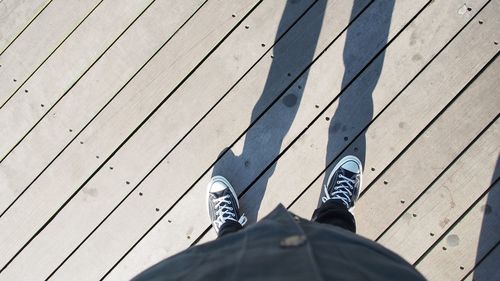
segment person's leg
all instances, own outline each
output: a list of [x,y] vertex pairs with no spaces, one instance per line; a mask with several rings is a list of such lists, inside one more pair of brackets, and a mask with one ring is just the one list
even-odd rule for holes
[[328,224],[343,228],[355,233],[356,229],[355,220],[352,211],[355,202],[359,196],[362,179],[362,165],[359,159],[354,156],[346,156],[336,165],[329,176],[326,187],[324,187],[321,206],[315,210],[312,217],[312,221]]
[[356,232],[356,228],[355,221],[353,214],[341,203],[337,202],[333,200],[329,200],[324,203],[318,208],[314,212],[311,220],[319,223],[323,223],[333,225],[350,231],[354,233]]
[[246,215],[240,215],[238,199],[234,190],[230,183],[223,176],[215,176],[210,181],[207,188],[207,198],[208,212],[214,229],[218,235],[218,237],[235,232],[243,228],[247,220]]
[[221,237],[228,234],[236,232],[239,230],[243,229],[243,226],[238,222],[230,221],[226,221],[226,223],[225,223],[219,228],[218,237]]

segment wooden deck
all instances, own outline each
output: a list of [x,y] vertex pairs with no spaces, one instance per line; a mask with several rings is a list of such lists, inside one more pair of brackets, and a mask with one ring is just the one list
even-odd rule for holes
[[212,174],[222,174],[232,182],[240,196],[240,203],[251,224],[266,215],[280,202],[297,214],[309,219],[316,206],[327,174],[341,156],[352,153],[364,161],[363,192],[355,210],[359,234],[385,245],[416,266],[430,280],[500,280],[498,261],[500,257],[500,120],[500,63],[498,59],[500,35],[500,0],[356,0],[334,1],[292,0],[285,1],[231,0],[0,0],[0,280],[126,280],[153,264],[184,249],[216,238],[206,214],[205,187]]

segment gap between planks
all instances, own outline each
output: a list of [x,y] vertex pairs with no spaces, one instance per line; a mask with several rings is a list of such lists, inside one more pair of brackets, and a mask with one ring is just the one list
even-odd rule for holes
[[[241,5],[241,4],[240,3],[240,5]],[[233,19],[233,21],[234,21],[234,20]],[[274,35],[274,34],[273,33],[273,35]],[[249,61],[250,61],[250,60],[249,59]]]
[[[426,255],[416,266],[429,280],[458,280],[466,277],[467,270],[474,268],[476,264],[485,258],[500,243],[500,215],[498,211],[498,207],[500,191],[500,183],[497,176],[496,180],[485,194],[478,199],[456,224],[451,227],[447,232],[432,248]],[[477,273],[484,273],[493,269],[491,268],[482,268],[483,272],[478,271]],[[489,276],[490,280],[495,280],[493,276]]]
[[[128,0],[124,1],[114,0],[108,0],[98,7],[87,19],[40,67],[24,84],[0,111],[0,127],[2,131],[0,135],[0,156],[3,161],[43,118],[61,118],[55,115],[53,109],[90,70],[149,8],[155,2],[151,0],[146,1]],[[92,103],[93,100],[84,101],[80,104],[72,107],[72,116],[79,114],[87,103]],[[67,127],[57,133],[70,136],[73,129]],[[144,41],[136,39],[144,36],[140,33],[135,39],[137,45]],[[98,77],[95,81],[100,81],[103,77]],[[104,78],[110,74],[105,73]]]
[[[291,37],[291,39],[287,39],[288,40],[297,40],[301,38],[301,34],[304,34],[295,30],[292,34],[296,34]],[[265,64],[261,64],[261,66],[257,66],[260,68],[263,67],[267,67],[272,59],[268,56],[266,56],[266,59]],[[329,38],[325,36],[325,38],[321,39],[321,40],[326,43],[322,43],[324,44],[328,43],[331,38]],[[255,79],[251,78],[253,79],[246,79],[243,81],[263,81],[260,79]],[[152,193],[144,192],[144,197],[142,198],[147,198],[151,196],[152,195],[147,195]],[[263,15],[266,15],[267,18],[269,16],[264,13],[268,11],[267,10],[263,8]],[[338,24],[337,24],[332,27],[329,27],[335,30],[337,29]],[[276,58],[277,60],[280,55],[280,54],[279,53],[275,53]],[[150,210],[153,212],[154,212],[154,208],[153,206]],[[174,199],[175,201],[175,197],[172,196],[172,195],[169,197],[174,197],[169,200]],[[161,119],[156,119],[159,121],[160,121],[164,118],[159,118]],[[155,197],[162,197],[157,194]],[[286,72],[285,72],[283,74],[286,78]],[[288,36],[289,33],[286,34],[284,38],[287,36]],[[286,58],[282,55],[280,56],[284,57],[280,59],[282,59]],[[216,156],[218,152],[219,151],[215,151]],[[162,210],[165,208],[161,207],[160,210]],[[279,41],[277,46],[279,45],[281,41]],[[261,75],[263,74],[259,72],[258,74]],[[301,62],[302,65],[305,62]],[[290,80],[293,80],[293,78],[290,78]],[[137,194],[134,194],[134,198],[136,195]],[[281,14],[277,14],[277,16],[278,16]],[[338,21],[338,19],[334,19],[337,21]],[[206,122],[204,121],[202,124],[203,124]],[[279,17],[276,19],[279,20]],[[255,71],[252,73],[256,73]],[[149,210],[145,210],[146,212]],[[292,32],[293,30],[289,31]],[[231,49],[234,49],[234,45],[233,48]],[[285,39],[281,39],[284,40],[286,40]],[[286,83],[286,82],[287,81],[283,82]],[[286,86],[286,85],[287,84],[283,85]],[[256,74],[251,74],[254,75]],[[298,74],[293,74],[296,75]],[[149,135],[144,135],[147,136]]]
[[[0,57],[0,63],[2,66],[0,70],[0,111],[8,101],[24,84],[50,57],[85,21],[102,2],[98,0],[85,1],[69,0],[54,0],[47,7],[37,18]],[[33,46],[41,46],[37,48],[33,48]]]
[[[227,32],[234,28],[234,26],[238,24],[238,21],[229,17],[229,19],[225,18],[220,18],[220,23],[212,28],[218,28],[214,33],[214,29],[199,28],[206,25],[205,22],[210,19],[214,8],[226,8],[228,7],[218,5],[220,6],[212,6],[212,9],[207,11],[203,10],[201,21],[194,24],[189,24],[181,30],[183,35],[180,37],[182,40],[175,41],[174,50],[185,50],[186,42],[190,42],[190,40],[196,40],[192,43],[198,48],[194,48],[190,54],[191,56],[189,61],[181,60],[179,61],[177,56],[171,56],[172,46],[168,45],[169,47],[163,52],[159,53],[155,60],[153,60],[147,69],[150,74],[142,72],[142,80],[140,79],[135,80],[136,84],[131,84],[137,87],[141,87],[145,84],[149,86],[154,85],[150,81],[152,75],[154,79],[159,74],[166,75],[161,72],[165,67],[175,67],[175,63],[173,66],[167,63],[165,63],[167,58],[181,63],[185,71],[191,71],[190,67],[194,67],[199,60],[193,61],[193,58],[199,57],[200,61],[214,45],[218,44],[221,39],[227,37]],[[118,103],[113,105],[115,106],[114,110],[123,110],[121,118],[127,118],[130,124],[130,115],[126,115],[131,111],[127,111],[127,108],[123,109],[123,103],[127,103],[129,108],[130,107],[136,110],[141,110],[145,111],[145,108],[137,108],[135,103],[129,101],[129,99],[137,99],[142,97],[138,96],[136,92],[137,88],[131,87],[125,95],[125,99]],[[73,147],[78,151],[80,150],[81,154],[77,153],[76,156],[78,156],[86,159],[88,161],[79,161],[75,158],[75,153],[67,155],[73,161],[83,164],[89,164],[93,165],[97,161],[101,166],[102,160],[97,160],[92,155],[89,157],[88,153],[79,143],[73,143]],[[54,183],[51,179],[56,178],[61,181],[61,177],[55,177],[51,174],[47,175],[45,172],[46,180],[53,182],[50,184],[40,184],[39,186],[46,189],[50,187],[49,191],[54,193],[55,199],[63,194],[54,190]],[[16,239],[16,243],[23,242],[21,236],[13,235],[11,233],[7,234],[2,233],[3,237],[2,242],[11,245],[8,249],[4,247],[5,252],[12,250],[15,250],[15,246],[9,243],[7,243],[8,235],[10,235],[11,239]],[[69,168],[73,170],[68,171],[67,177],[75,177],[75,167],[68,167],[67,162],[61,161],[59,169],[50,166],[54,169],[54,172],[61,173],[61,169],[65,169]],[[50,214],[50,210],[43,209],[45,207],[54,209],[54,207],[58,208],[59,206],[45,201],[41,202],[35,199],[33,202],[39,202],[43,210],[48,214]],[[22,207],[18,205],[13,205],[17,208],[30,217],[35,220],[40,220],[41,217],[35,217],[29,216],[29,210],[26,210]],[[233,4],[238,5],[242,10],[248,12],[253,7],[247,3],[242,4]],[[20,215],[19,211],[11,213],[6,213],[11,219],[18,220]],[[37,195],[29,194],[35,198],[42,196],[49,198],[54,198],[54,197],[48,196],[47,192],[42,191]],[[161,79],[162,80],[156,80],[156,86],[161,83],[160,91],[163,90],[165,80]],[[142,101],[148,102],[153,106],[157,105],[154,100],[148,99],[139,99]],[[193,29],[203,31],[197,34],[199,37],[193,37]],[[179,71],[183,68],[177,67],[176,70],[177,75],[182,77],[183,72]],[[62,191],[67,192],[67,184],[61,183]],[[0,220],[0,224],[6,224],[8,223],[5,216]],[[24,237],[28,238],[27,235],[33,235],[28,232],[20,231]],[[93,139],[95,147],[101,144],[98,139]],[[92,142],[86,138],[85,144],[92,147]],[[106,115],[100,122],[110,122]],[[107,114],[111,114],[116,116],[116,111],[111,110],[111,112],[107,112]],[[113,131],[108,131],[108,135],[113,135]],[[101,139],[108,139],[106,135],[101,137]],[[119,139],[120,136],[114,135],[115,139]],[[24,195],[20,200],[27,200]],[[177,80],[170,80],[173,84]],[[207,34],[211,34],[211,36],[206,36]],[[156,100],[157,100],[162,97],[157,97]],[[84,172],[83,174],[84,178],[86,176]],[[102,127],[97,129],[103,130]],[[30,210],[34,208],[30,206]],[[124,96],[119,96],[118,98],[123,97]],[[29,189],[32,191],[33,187]],[[132,97],[126,95],[132,95]],[[120,118],[119,121],[123,121]],[[27,203],[31,206],[33,206],[29,203]],[[31,200],[27,199],[28,202]]]
[[[175,215],[170,215],[166,217],[169,218],[169,222],[172,221],[172,224],[167,232],[170,233],[172,232],[172,227],[189,228],[188,232],[192,231],[193,228],[191,224],[189,227],[177,226],[179,225],[175,226],[174,220],[178,220],[176,219],[172,219],[178,217]],[[195,199],[188,194],[188,198],[183,198],[183,202],[184,201],[191,206],[189,209],[192,209],[192,206],[197,206],[197,202],[201,204],[198,199]],[[203,216],[203,217],[207,214],[204,214],[204,210],[199,211],[197,207],[196,212],[200,211],[199,213],[195,214],[189,214],[185,216],[188,217],[194,217]],[[200,195],[200,192],[201,188],[197,189],[196,188],[191,192],[195,192],[197,196],[193,196],[196,198],[201,198],[200,200],[204,199],[203,195]],[[166,237],[162,238],[158,237],[160,232],[158,231],[154,231],[155,238],[159,238],[155,242],[161,241],[165,241]],[[176,240],[181,240],[179,241],[185,240],[185,236],[179,233],[180,234],[175,234],[177,238],[173,239]],[[180,210],[185,210],[182,205],[177,209]],[[168,240],[171,241],[173,237],[168,237]],[[136,259],[135,262],[140,262],[140,259]],[[163,231],[161,235],[165,235],[166,232]],[[141,253],[145,253],[148,251],[146,250]],[[129,265],[134,263],[130,262],[129,261]],[[166,227],[168,226],[164,226],[168,223],[164,223],[166,224],[162,226]],[[160,247],[160,251],[164,251]],[[154,239],[147,239],[149,240],[153,240],[154,242]],[[155,247],[152,247],[148,249],[152,249]],[[159,247],[159,244],[155,245]],[[140,257],[140,253],[138,256]],[[144,255],[143,258],[145,258]],[[163,248],[165,247],[164,245]]]
[[52,0],[32,0],[28,1],[8,0],[4,0],[2,4],[4,8],[0,11],[0,57],[9,47],[40,14],[49,5]]

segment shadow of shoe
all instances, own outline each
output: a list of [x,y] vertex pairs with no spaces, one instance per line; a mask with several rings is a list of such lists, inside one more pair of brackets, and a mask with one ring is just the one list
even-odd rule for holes
[[217,176],[222,176],[226,178],[230,182],[234,189],[237,194],[241,193],[243,187],[239,186],[238,182],[239,180],[234,176],[240,174],[237,172],[244,168],[245,162],[241,161],[240,157],[235,155],[233,151],[229,148],[225,148],[219,155],[218,158],[219,159],[213,169],[212,173],[212,177]]

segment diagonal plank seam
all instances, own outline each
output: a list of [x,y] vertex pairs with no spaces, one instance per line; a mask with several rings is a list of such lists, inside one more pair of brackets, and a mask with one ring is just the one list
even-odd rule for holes
[[[456,226],[463,220],[478,203],[488,195],[488,194],[498,182],[500,178],[496,178],[493,182],[471,205],[465,211],[456,221],[449,226],[449,227],[439,238],[415,261],[413,265],[416,266],[439,244],[454,228]],[[492,251],[494,248],[493,246]]]
[[[450,37],[452,35],[451,33]],[[446,41],[445,40],[445,42],[446,42]]]
[[[84,130],[106,107],[128,84],[156,55],[178,32],[204,5],[208,0],[206,0],[203,4],[198,7],[195,11],[167,40],[139,69],[121,88],[99,111],[82,129],[56,156],[35,178],[16,198],[0,215],[0,219],[9,209],[29,188],[48,167],[56,160],[59,155],[63,153],[68,146],[79,136],[80,132]],[[9,261],[1,270],[0,268],[0,273],[8,266],[27,245],[51,222],[64,207],[73,197],[70,197],[66,203],[45,223],[28,241]],[[106,164],[107,159],[82,185],[75,193],[76,194],[93,176],[96,173]],[[114,155],[112,153],[108,159]]]
[[[172,148],[144,177],[120,202],[99,224],[79,245],[72,253],[74,253],[106,220],[122,204],[140,185],[170,154],[209,114],[231,91],[240,81],[244,79],[249,72],[253,69],[256,64],[260,62],[262,58],[266,56],[269,50],[271,50],[288,31],[295,26],[300,19],[312,8],[317,1],[316,1],[308,7],[290,26],[270,47],[236,82],[227,91],[203,116]],[[182,199],[195,185],[212,166],[215,165],[216,160],[181,196],[173,204],[158,220],[137,242],[133,244],[129,250],[116,262],[102,278],[103,280],[123,259],[147,234],[159,222],[168,214],[170,210],[174,208]],[[290,85],[285,89],[288,89],[295,82],[306,69],[298,75],[298,77],[292,81]],[[271,106],[265,109],[267,111]],[[340,35],[335,38],[336,40]],[[244,135],[243,133],[240,137]],[[222,157],[222,153],[220,157]]]
[[[14,145],[5,155],[1,160],[0,158],[0,163],[9,156],[9,155],[30,133],[51,111],[74,87],[87,73],[113,46],[129,29],[155,2],[157,0],[153,0],[150,4],[148,4],[144,10],[120,33],[116,39],[111,42],[111,43],[97,58],[73,83],[54,103],[26,133]],[[175,33],[166,41],[168,42],[175,34]],[[36,69],[35,72],[26,79],[26,81],[37,71]],[[4,105],[9,101],[7,100]],[[24,84],[19,87],[21,87],[25,84]],[[18,89],[17,88],[16,93]]]
[[[217,41],[218,43],[220,39],[217,39]],[[224,34],[226,33],[225,31]],[[253,7],[253,4],[252,5]],[[308,5],[309,7],[309,4]],[[304,6],[305,6],[305,5],[304,4]],[[221,35],[221,37],[222,37],[222,36]],[[155,105],[156,107],[156,104]],[[142,119],[141,118],[141,120],[142,120]],[[113,149],[114,149],[114,148],[113,147]]]
[[[443,170],[421,193],[412,203],[408,205],[408,207],[404,209],[398,217],[394,219],[394,220],[390,225],[389,223],[388,227],[374,240],[377,241],[386,234],[389,229],[403,216],[405,212],[406,212],[424,195],[441,177],[459,160],[474,144],[497,120],[499,116],[498,114],[490,123],[486,125],[476,137],[456,156]],[[389,167],[385,170],[387,170],[391,167]]]
[[[324,107],[317,115],[290,143],[282,152],[277,155],[275,159],[268,164],[262,171],[240,194],[237,198],[242,198],[263,175],[292,147],[309,128],[313,124],[329,109],[331,105],[337,101],[340,97],[349,87],[385,50],[433,1],[428,1],[395,35],[394,37],[389,40],[385,46],[381,48],[355,76],[340,90],[339,94]],[[196,245],[213,226],[209,226],[203,232],[191,245],[190,247]],[[274,105],[282,96],[295,82],[295,81],[281,93],[278,97],[266,110],[266,111]],[[264,114],[265,112],[254,121],[240,137],[231,144],[231,147],[250,129],[253,124],[259,120]],[[328,46],[313,62],[314,63],[334,42],[331,42]],[[202,174],[195,184],[206,174],[215,163],[208,168],[206,172]],[[287,207],[289,209],[300,196]],[[363,130],[351,141],[353,141],[365,130]],[[312,184],[312,183],[302,192],[304,193]],[[411,80],[407,86],[410,85],[413,80]],[[320,174],[313,182],[322,175]],[[390,106],[392,100],[386,107]],[[385,108],[379,113],[382,114]],[[350,25],[345,28],[345,32]],[[311,65],[303,72],[308,70]],[[393,99],[395,100],[399,95],[398,95]],[[367,128],[371,123],[370,123],[365,127]],[[365,9],[369,7],[370,3]],[[356,18],[360,16],[361,12]],[[424,67],[421,71],[422,71],[426,68]]]
[[[288,86],[282,91],[270,105],[265,108],[261,115],[256,118],[228,147],[228,149],[235,145],[250,129],[256,122],[262,118],[265,114],[294,84],[294,83],[298,81],[302,74],[308,71],[308,70],[331,46],[349,27],[357,18],[363,14],[363,12],[375,1],[371,1],[367,6],[363,8],[357,16],[342,30],[340,34],[335,37],[327,46],[326,48],[319,53],[317,57],[298,74],[296,78],[292,80]],[[182,195],[157,221],[144,234],[124,255],[110,270],[103,278],[105,278],[111,271],[138,243],[163,219],[192,189],[217,162],[221,158],[223,157],[224,153],[221,153],[217,158],[195,181]],[[202,237],[204,235],[201,235],[193,242],[191,246],[195,245]],[[208,227],[203,233],[203,234],[207,232],[211,227]],[[188,132],[181,140],[185,138],[189,134]],[[196,124],[198,124],[203,120],[201,120]],[[243,196],[243,193],[239,196],[239,197]],[[233,88],[234,88],[234,85],[228,92]],[[164,158],[165,158],[169,155],[167,154]],[[218,104],[222,99],[217,102]],[[265,170],[261,173],[263,173],[267,170]],[[139,183],[137,186],[141,185]],[[175,147],[171,150],[175,149]]]
[[[58,213],[78,192],[116,153],[140,128],[161,106],[170,96],[176,92],[176,91],[196,70],[225,40],[262,2],[261,0],[234,26],[231,30],[196,66],[171,92],[154,110],[123,142],[89,178],[61,208]],[[205,114],[203,116],[174,146],[153,168],[120,202],[92,231],[67,257],[51,274],[48,278],[49,278],[63,265],[65,261],[71,257],[73,253],[77,251],[84,242],[98,229],[101,224],[105,222],[108,217],[121,205],[121,203],[127,199],[147,177],[148,175],[154,171],[156,167],[160,165],[163,160],[170,154],[195,127],[200,123],[231,90],[237,83],[243,79],[246,75],[265,55],[264,54],[244,73],[219,101]],[[291,25],[276,41],[269,49],[271,49],[300,19],[317,1],[316,1],[308,7],[297,20],[294,21]],[[112,268],[106,273],[107,274],[111,272]]]
[[[431,187],[434,183],[438,181],[449,169],[455,163],[459,160],[462,156],[495,122],[498,118],[500,114],[499,114],[484,128],[481,131],[464,149],[464,150],[460,152],[438,176],[430,183],[412,203],[408,205],[406,209],[374,240],[377,241],[386,233],[388,229],[398,221],[408,209],[412,207]],[[446,111],[448,107],[452,105],[461,95],[481,74],[496,58],[497,56],[496,54],[481,70],[481,71],[472,78],[469,82],[447,105],[412,141],[405,149],[404,151],[399,154],[397,158],[392,161],[390,165],[385,168],[376,179],[374,179],[370,186],[374,184],[392,165],[394,163],[405,153],[408,149],[427,129],[429,127]]]
[[6,100],[1,106],[0,104],[0,111],[9,101],[22,87],[37,71],[57,50],[78,28],[100,5],[104,0],[101,0],[80,22],[55,48],[52,52],[50,52],[48,56],[42,61],[38,67],[36,67],[34,71],[21,83],[20,83],[19,87],[14,90],[14,91]]
[[[467,82],[466,80],[465,82]],[[459,92],[458,90],[457,92]]]
[[[329,37],[328,41],[325,40],[326,41],[324,45],[327,45],[328,42],[330,42],[331,38],[330,40],[331,37],[329,35],[328,39]],[[340,30],[343,29],[343,25],[340,29],[339,27]],[[288,85],[288,82],[285,84]],[[142,230],[141,233],[140,235],[142,235]],[[205,169],[205,167],[202,168]],[[126,251],[126,249],[123,250]],[[303,67],[302,65],[301,68]],[[136,240],[135,238],[134,241]],[[134,242],[129,242],[132,243]],[[118,256],[117,259],[119,258]],[[324,48],[323,46],[322,48]],[[147,227],[149,227],[148,225]],[[364,6],[364,5],[363,4],[363,6]],[[420,6],[420,5],[419,4],[419,6]],[[333,36],[332,35],[332,37],[333,37]],[[285,86],[285,85],[284,84],[284,86]],[[201,170],[201,172],[202,172],[202,171]],[[196,176],[197,178],[197,175]],[[196,178],[195,177],[195,179],[196,179]],[[193,180],[194,180],[194,179],[193,178]],[[155,218],[155,220],[156,220],[156,219]],[[101,226],[101,228],[102,228],[102,227]],[[127,247],[128,249],[128,246]],[[121,255],[121,254],[120,253],[120,255]],[[113,260],[113,262],[114,262],[114,261]],[[107,268],[106,269],[107,271]]]
[[[206,1],[197,9],[195,11],[161,46],[136,72],[117,92],[89,121],[63,148],[30,183],[26,187],[8,206],[0,215],[0,219],[30,187],[51,165],[66,149],[66,148],[72,144],[74,140],[78,138],[83,131],[91,124],[94,119],[98,117],[100,113],[106,109],[106,108],[119,94],[141,71],[162,49],[178,32],[195,15],[204,5],[208,0],[204,0]],[[101,167],[100,167],[89,177],[91,178]],[[36,125],[22,138],[24,139],[28,134]],[[8,154],[0,161],[1,162],[6,158]],[[106,160],[107,161],[111,158],[113,154]],[[22,140],[15,145],[17,146]],[[104,161],[103,165],[107,163]],[[53,107],[58,103],[56,102]],[[15,148],[14,147],[9,153]],[[49,113],[48,111],[46,115]],[[42,120],[40,120],[37,124]]]
[[474,273],[477,268],[481,265],[483,261],[490,257],[493,253],[495,251],[499,248],[500,244],[500,241],[496,243],[481,259],[477,261],[476,265],[470,270],[466,273],[466,275],[460,280],[463,281],[470,277],[470,275]]
[[[490,0],[484,5],[483,5],[475,15],[445,44],[440,51],[437,52],[429,61],[402,89],[382,110],[382,111],[369,122],[364,129],[360,131],[344,149],[342,149],[338,156],[333,159],[318,175],[289,206],[287,206],[288,209],[294,205],[309,189],[328,169],[349,147],[358,138],[363,134],[366,130],[378,117],[382,115],[385,110],[413,83],[425,70],[454,40],[474,19],[487,5],[491,0]],[[420,135],[428,127],[426,127],[397,157],[397,158],[390,163],[372,182],[364,189],[360,195],[361,196],[366,193],[373,183],[377,181],[386,170],[402,155]],[[334,101],[327,106],[328,109]],[[311,124],[321,116],[319,115]],[[438,118],[436,117],[433,121]]]
[[[390,39],[384,47],[376,53],[360,71],[340,90],[339,94],[324,107],[317,115],[290,143],[272,162],[265,167],[262,171],[240,194],[237,198],[242,198],[263,175],[293,146],[308,129],[313,124],[329,109],[331,105],[337,101],[340,97],[359,76],[378,58],[380,54],[384,52],[387,48],[433,1],[428,1],[395,35],[394,37]],[[282,96],[295,82],[295,81],[281,93],[266,110],[263,114],[256,119],[238,139],[233,142],[230,147],[231,147],[259,120]],[[209,226],[203,232],[191,245],[190,247],[196,245],[213,226]],[[334,42],[332,41],[327,47],[301,74],[308,70],[313,63],[322,55],[323,55]],[[193,186],[214,166],[217,161],[215,161],[199,178],[193,185]],[[402,93],[411,82],[424,70],[426,66],[432,62],[432,59],[408,84],[400,93]],[[379,113],[381,114],[392,102],[393,100]],[[287,207],[289,209],[300,196]],[[355,21],[353,20],[345,29],[344,31],[348,29],[350,25]],[[364,129],[352,140],[354,141],[364,130]],[[373,3],[370,3],[363,11],[369,7]],[[362,13],[361,13],[354,19],[357,19]],[[307,189],[312,183],[304,190],[303,194]],[[322,175],[320,174],[313,182]],[[368,128],[371,122],[365,127]],[[399,94],[393,99],[395,100],[399,95]]]
[[[11,42],[9,42],[5,48],[1,51],[0,52],[0,56],[11,46],[26,29],[31,25],[33,21],[35,21],[38,16],[48,7],[53,0],[50,0],[33,18],[29,21],[25,27],[23,27],[21,31],[13,38]],[[1,4],[1,0],[0,2]]]

